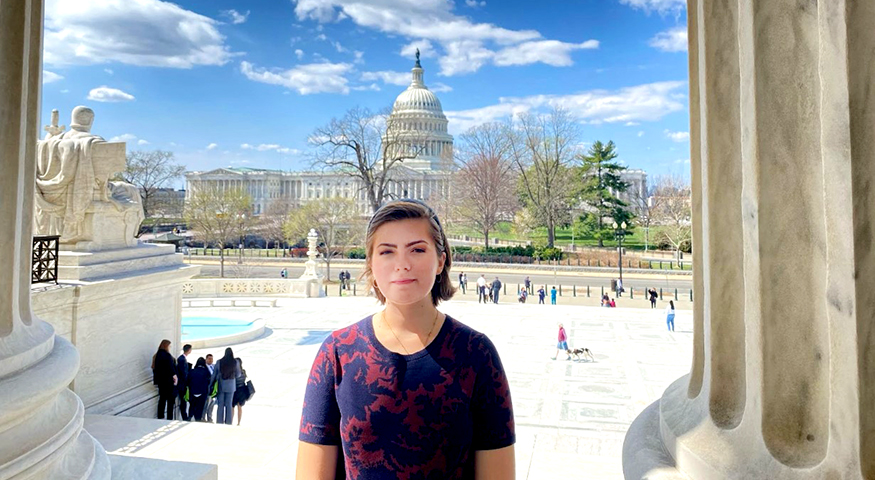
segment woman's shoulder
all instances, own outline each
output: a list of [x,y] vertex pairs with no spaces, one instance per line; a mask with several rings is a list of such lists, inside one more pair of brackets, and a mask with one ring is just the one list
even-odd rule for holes
[[327,336],[323,342],[323,346],[326,346],[334,348],[341,345],[354,343],[355,340],[361,338],[368,338],[373,329],[371,322],[373,315],[368,316],[354,323],[338,329],[334,330]]
[[452,317],[448,314],[445,321],[449,323],[448,327],[447,337],[457,351],[461,348],[466,348],[470,353],[479,352],[495,351],[494,345],[487,335]]

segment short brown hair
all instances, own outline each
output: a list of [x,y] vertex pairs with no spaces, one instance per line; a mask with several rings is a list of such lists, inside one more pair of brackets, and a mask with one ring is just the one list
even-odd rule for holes
[[366,264],[361,276],[366,279],[367,285],[373,289],[377,298],[381,304],[385,304],[386,299],[376,284],[371,267],[371,262],[374,238],[374,234],[380,226],[390,222],[408,219],[424,219],[428,220],[431,236],[437,248],[437,254],[445,253],[445,260],[443,269],[436,279],[431,291],[432,303],[436,306],[442,301],[449,300],[454,294],[456,290],[451,283],[449,274],[452,258],[452,252],[438,217],[428,205],[418,200],[410,199],[402,199],[393,201],[383,205],[373,215],[368,225],[365,244],[366,256]]

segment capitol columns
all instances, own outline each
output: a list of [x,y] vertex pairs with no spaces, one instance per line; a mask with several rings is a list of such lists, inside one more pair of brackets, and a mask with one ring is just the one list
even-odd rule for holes
[[655,478],[728,479],[875,479],[875,167],[875,2],[859,0],[806,1],[788,0],[723,2],[688,0],[690,91],[695,272],[694,353],[691,373],[672,384],[657,403],[647,408],[631,426],[624,447],[624,472],[627,479]]
[[69,342],[55,335],[52,326],[34,316],[31,310],[30,283],[37,133],[40,129],[39,118],[42,62],[43,0],[0,1],[0,147],[0,282],[0,478],[105,479],[110,478],[110,466],[105,450],[83,429],[84,409],[82,402],[68,387],[79,367],[79,354]]

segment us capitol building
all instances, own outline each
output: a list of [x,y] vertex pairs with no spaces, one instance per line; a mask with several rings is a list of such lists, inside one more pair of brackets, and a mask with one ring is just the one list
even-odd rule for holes
[[[404,148],[405,143],[416,143],[405,147],[418,153],[413,159],[406,159],[392,166],[390,196],[394,198],[414,198],[438,205],[450,196],[450,179],[453,167],[452,157],[453,137],[447,131],[448,121],[442,110],[440,100],[423,83],[423,70],[417,56],[410,86],[396,98],[388,123],[397,126],[393,148]],[[199,188],[242,189],[252,197],[254,214],[259,215],[266,212],[272,202],[281,202],[293,208],[313,199],[341,197],[355,199],[361,213],[371,213],[366,193],[360,179],[338,172],[287,172],[276,170],[228,167],[204,172],[186,172],[186,200]]]

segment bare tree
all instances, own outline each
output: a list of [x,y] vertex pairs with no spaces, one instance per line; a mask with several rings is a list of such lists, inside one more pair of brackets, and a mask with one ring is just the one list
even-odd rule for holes
[[577,124],[565,110],[557,107],[545,116],[527,112],[519,116],[517,122],[509,127],[507,131],[511,137],[511,157],[520,175],[520,185],[522,200],[531,211],[533,217],[538,219],[547,229],[547,245],[553,248],[555,241],[555,231],[557,226],[565,222],[568,216],[569,200],[572,193],[573,176],[569,170],[569,164],[576,153],[576,147],[579,134]]
[[286,237],[284,231],[284,225],[292,209],[291,205],[288,201],[282,200],[275,200],[269,204],[265,211],[259,218],[259,226],[263,236],[268,242],[273,241],[275,248],[283,243]]
[[192,195],[187,203],[185,217],[190,227],[195,233],[195,237],[203,241],[205,246],[214,245],[220,249],[220,276],[224,278],[225,243],[234,242],[245,232],[246,225],[252,220],[252,201],[250,196],[241,189],[233,189],[227,190],[214,188],[199,188]]
[[393,182],[393,168],[407,160],[414,159],[426,151],[429,135],[413,133],[404,127],[403,120],[391,118],[388,111],[377,114],[368,109],[356,107],[348,111],[343,118],[331,120],[327,126],[317,128],[307,141],[315,147],[312,164],[315,169],[336,171],[359,180],[371,207],[375,211],[385,199],[389,197],[390,186]]
[[489,123],[471,128],[460,136],[456,156],[460,168],[455,177],[457,200],[456,211],[459,217],[473,224],[476,229],[484,235],[486,249],[489,245],[489,235],[496,227],[499,221],[512,219],[519,203],[515,189],[517,178],[515,167],[510,155],[511,151],[510,142],[505,129],[501,124]]
[[660,205],[660,198],[654,195],[655,191],[653,186],[659,183],[659,177],[656,177],[651,184],[646,190],[635,188],[629,190],[630,202],[630,207],[637,212],[637,223],[645,229],[645,251],[647,250],[649,239],[650,229],[654,224]]
[[318,248],[326,265],[328,278],[331,278],[330,266],[332,259],[343,254],[345,249],[358,241],[364,233],[364,227],[354,201],[346,198],[335,197],[312,200],[290,213],[284,225],[285,236],[292,243],[306,237],[311,228],[315,229],[320,237],[321,243]]
[[655,220],[661,226],[660,237],[668,242],[675,250],[678,261],[680,257],[680,251],[683,244],[692,240],[692,223],[691,190],[689,181],[682,177],[674,175],[661,177],[655,182],[654,197],[658,203],[654,211]]
[[139,188],[142,200],[145,217],[149,218],[153,216],[155,212],[160,210],[156,209],[153,201],[159,189],[168,185],[174,180],[182,176],[185,171],[185,167],[175,163],[173,152],[157,150],[152,152],[142,151],[131,151],[127,154],[125,171],[118,174],[115,178],[132,184]]

